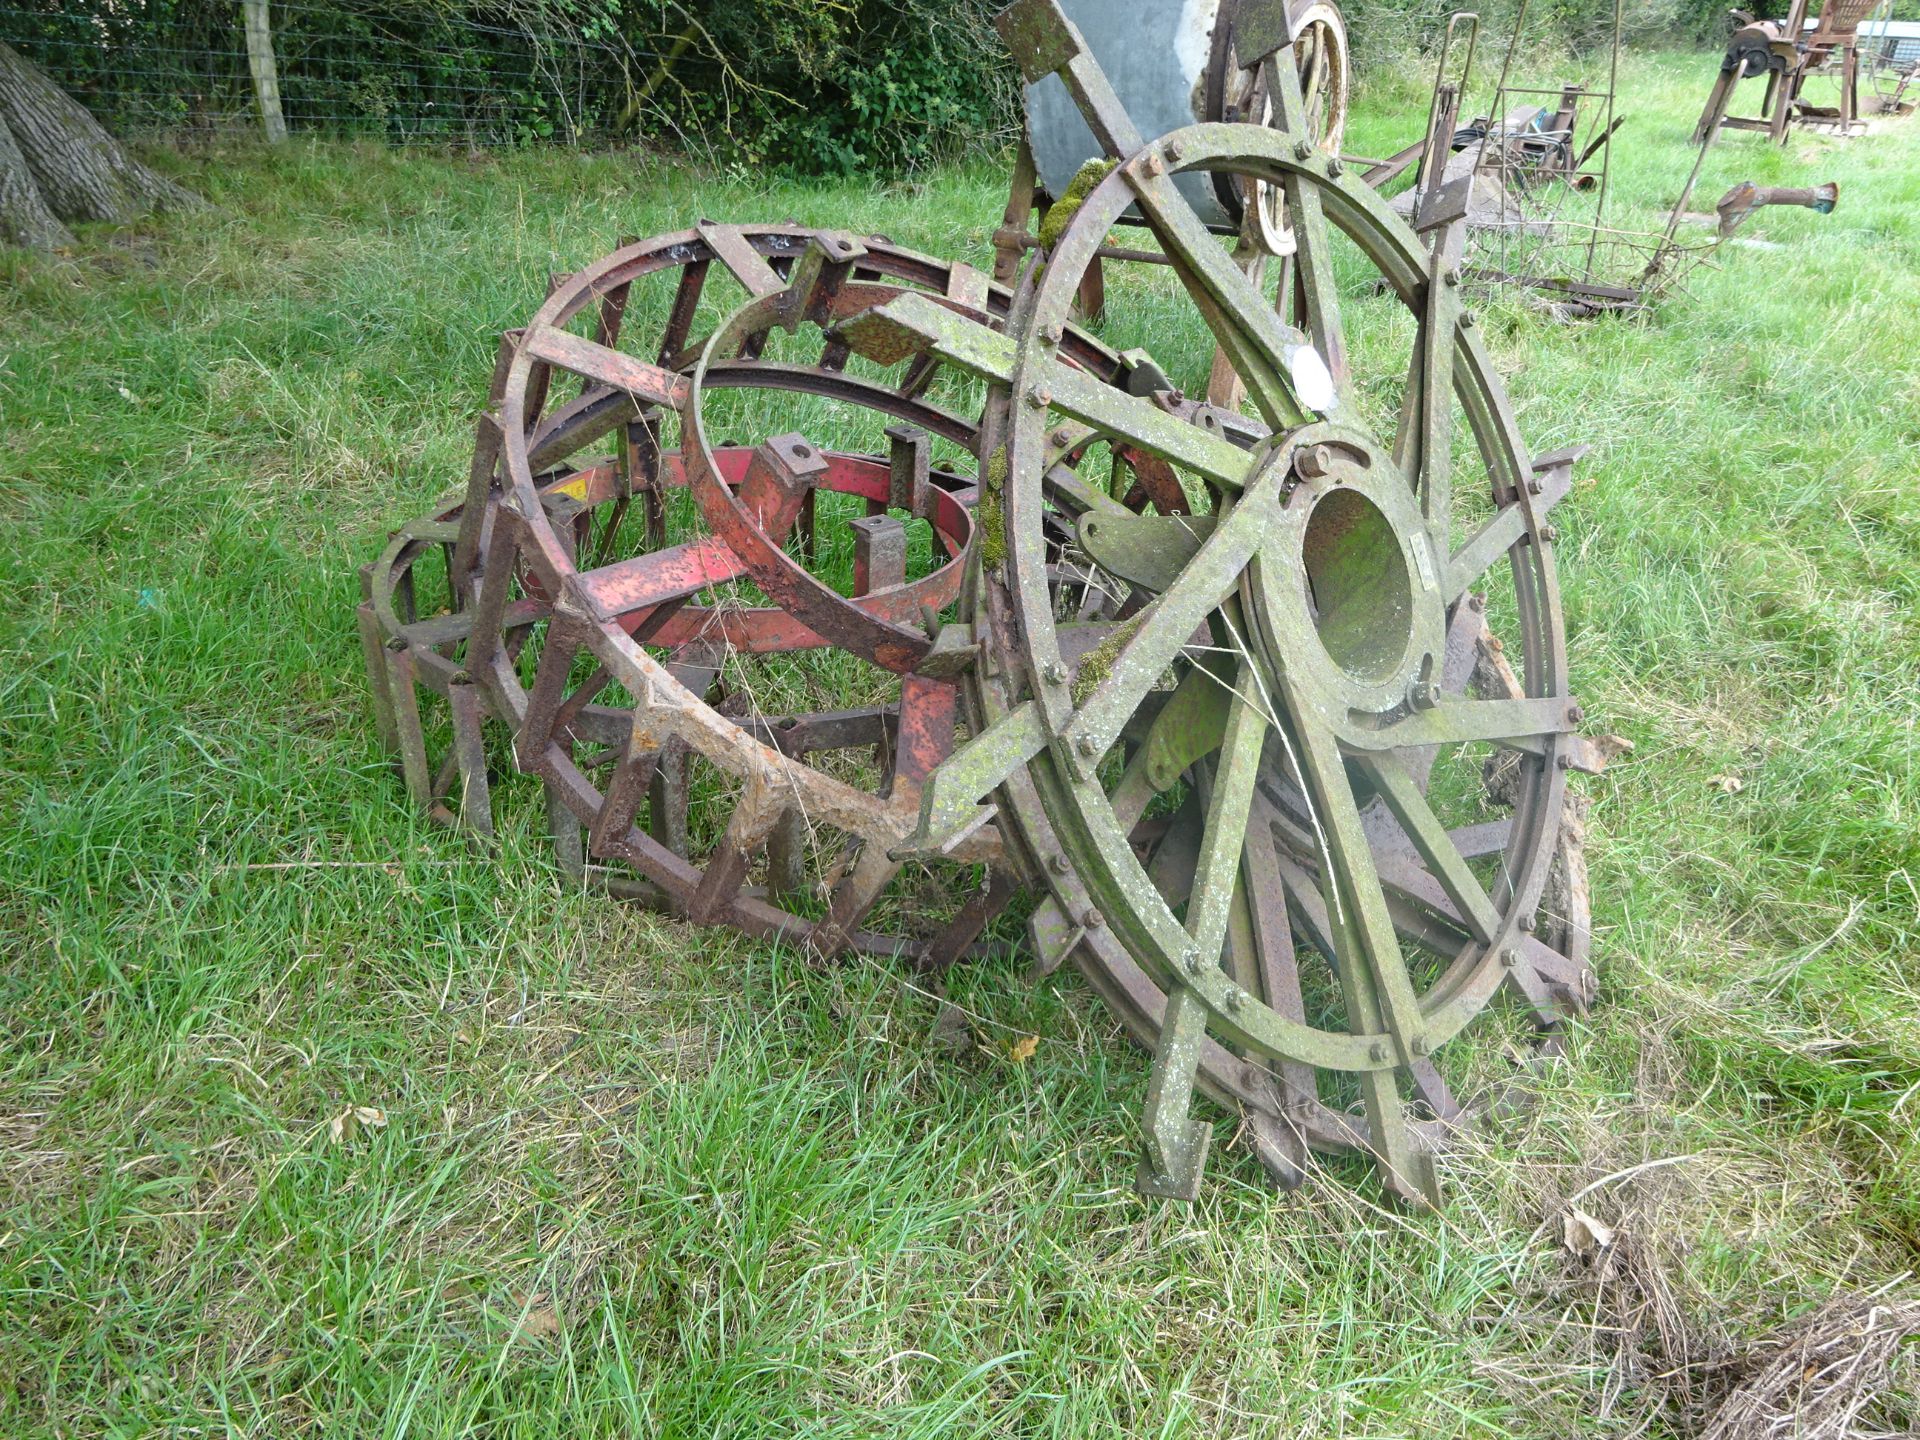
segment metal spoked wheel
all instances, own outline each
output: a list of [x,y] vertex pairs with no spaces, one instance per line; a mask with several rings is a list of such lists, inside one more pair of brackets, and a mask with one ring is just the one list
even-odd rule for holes
[[[1502,388],[1447,268],[1364,186],[1295,135],[1303,99],[1285,55],[1267,64],[1281,127],[1200,126],[1141,143],[1072,29],[1041,3],[1009,12],[1016,52],[1063,70],[1122,162],[1085,200],[995,343],[906,296],[862,328],[904,335],[994,381],[984,432],[986,486],[1004,488],[1005,565],[981,576],[976,622],[1020,663],[972,690],[988,729],[955,760],[955,783],[926,806],[927,834],[955,824],[982,773],[1001,780],[1001,806],[1045,868],[1052,906],[1035,919],[1154,1048],[1141,1179],[1150,1194],[1193,1195],[1211,1129],[1188,1113],[1196,1084],[1241,1106],[1269,1169],[1297,1180],[1309,1149],[1371,1154],[1389,1191],[1409,1201],[1436,1195],[1432,1153],[1461,1114],[1439,1052],[1505,992],[1536,1031],[1548,1035],[1589,997],[1590,975],[1542,933],[1562,829],[1566,771],[1579,755],[1546,507],[1568,487],[1570,456],[1529,461]],[[1258,423],[1165,390],[1139,396],[1093,390],[1055,358],[1078,280],[1111,223],[1137,203],[1167,250],[1196,309],[1259,413]],[[1280,187],[1295,222],[1305,333],[1283,324],[1185,203],[1171,177],[1194,169]],[[1370,423],[1350,367],[1332,250],[1336,233],[1366,260],[1403,316],[1402,391],[1387,424]],[[1178,475],[1190,512],[1128,513],[1062,495],[1054,464],[1079,431],[1161,458]],[[1070,520],[1086,558],[1122,601],[1094,627],[1059,612],[1042,535]],[[1514,695],[1468,684],[1483,656],[1512,662]],[[1487,815],[1490,766],[1505,813]]]

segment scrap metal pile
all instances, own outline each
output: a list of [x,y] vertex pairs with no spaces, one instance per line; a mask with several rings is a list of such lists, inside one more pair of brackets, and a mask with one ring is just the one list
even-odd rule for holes
[[[488,836],[509,769],[537,778],[563,869],[686,918],[834,956],[856,950],[936,973],[1022,931],[1043,974],[1069,961],[1152,1057],[1139,1182],[1149,1194],[1192,1197],[1212,1131],[1195,1092],[1238,1113],[1251,1148],[1277,1183],[1298,1184],[1317,1154],[1370,1156],[1389,1194],[1431,1202],[1446,1138],[1594,998],[1574,772],[1601,764],[1570,688],[1550,508],[1569,493],[1577,451],[1532,454],[1461,292],[1457,221],[1417,234],[1315,135],[1287,7],[1243,2],[1235,16],[1234,77],[1265,123],[1196,123],[1145,136],[1054,0],[1018,0],[997,22],[1031,84],[1064,89],[1107,159],[1011,286],[876,238],[799,227],[710,224],[629,244],[564,280],[502,345],[466,486],[402,529],[365,573],[360,620],[381,734],[425,811]],[[1108,231],[1131,211],[1153,232],[1178,283],[1137,349],[1114,349],[1071,319]],[[1196,209],[1225,193],[1286,224],[1279,311]],[[1223,365],[1242,404],[1196,399]]]

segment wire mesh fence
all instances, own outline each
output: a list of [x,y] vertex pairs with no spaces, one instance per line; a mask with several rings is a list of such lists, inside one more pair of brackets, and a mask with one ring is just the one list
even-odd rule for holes
[[[496,146],[545,142],[574,143],[604,137],[631,118],[630,101],[655,55],[650,41],[584,25],[566,29],[468,10],[297,4],[272,4],[270,15],[282,110],[289,131],[374,138],[396,143],[439,143]],[[0,4],[0,39],[31,60],[111,128],[121,131],[249,128],[259,125],[240,8],[236,3],[87,0],[80,4],[21,4]]]

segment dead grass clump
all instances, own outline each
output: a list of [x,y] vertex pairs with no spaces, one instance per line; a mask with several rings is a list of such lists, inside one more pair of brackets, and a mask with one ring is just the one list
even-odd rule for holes
[[1698,1433],[1699,1440],[1877,1440],[1914,1433],[1884,1411],[1900,1370],[1912,1380],[1913,1353],[1905,1343],[1920,1331],[1920,1297],[1844,1294],[1713,1366],[1712,1378],[1729,1386]]

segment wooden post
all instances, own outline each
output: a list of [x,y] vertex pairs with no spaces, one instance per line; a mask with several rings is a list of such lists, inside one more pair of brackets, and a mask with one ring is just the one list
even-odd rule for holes
[[268,0],[242,0],[245,34],[250,69],[266,138],[269,144],[279,144],[285,141],[287,133],[281,106],[276,63],[272,47]]

